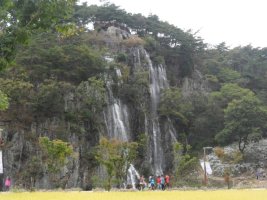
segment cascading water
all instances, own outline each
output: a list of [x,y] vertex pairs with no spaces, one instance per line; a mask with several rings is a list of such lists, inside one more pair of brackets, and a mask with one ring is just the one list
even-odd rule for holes
[[[150,139],[150,145],[148,153],[149,155],[149,163],[151,163],[151,167],[154,175],[162,175],[165,167],[165,162],[163,149],[162,134],[160,128],[159,116],[157,112],[160,100],[161,90],[169,87],[167,79],[166,70],[163,65],[153,66],[152,62],[147,52],[143,49],[137,49],[134,52],[134,68],[141,67],[142,65],[142,59],[144,59],[147,64],[149,72],[150,82],[150,87],[149,85],[150,93],[150,110],[149,115],[145,114],[145,132]],[[106,110],[104,116],[109,137],[118,139],[124,141],[130,141],[131,129],[130,131],[129,113],[128,108],[126,104],[122,103],[120,99],[114,97],[111,88],[112,81],[107,81],[108,99],[108,105]],[[132,164],[128,170],[127,183],[132,184],[135,188],[136,178],[140,177],[138,173]],[[171,140],[176,141],[176,132],[169,118],[165,123],[165,133],[169,134]],[[121,72],[119,69],[115,69],[118,78],[121,79]],[[118,84],[123,84],[119,80]]]
[[[144,50],[145,59],[148,64],[149,70],[150,80],[150,84],[151,106],[151,127],[152,133],[153,151],[151,157],[153,161],[153,167],[154,173],[155,175],[159,175],[163,174],[164,158],[164,157],[161,139],[161,133],[158,115],[157,112],[160,99],[160,93],[162,89],[165,89],[169,87],[167,80],[166,71],[163,65],[153,66],[150,58],[147,52],[145,51]],[[167,122],[168,127],[168,131],[172,138],[176,140],[176,136],[175,138],[176,133],[174,128],[173,128],[172,124],[169,119]]]
[[132,185],[133,189],[136,189],[136,179],[138,179],[139,181],[140,177],[140,176],[138,172],[134,167],[132,164],[131,164],[128,170],[127,179],[127,183]]
[[122,104],[120,100],[114,98],[113,101],[113,103],[108,105],[107,111],[104,114],[104,116],[108,133],[108,136],[111,138],[115,138],[122,141],[128,141],[128,137],[127,133],[129,132],[129,126],[128,115],[127,106]]
[[[129,141],[128,134],[130,134],[129,122],[128,111],[127,105],[123,104],[120,100],[114,97],[111,87],[112,82],[108,80],[107,80],[108,100],[108,104],[106,112],[104,112],[104,117],[108,133],[109,138],[115,138],[122,141]],[[121,71],[118,69],[116,69],[116,73],[119,78],[121,77]]]
[[[130,140],[130,133],[129,122],[128,109],[127,105],[123,104],[120,99],[114,97],[113,93],[111,89],[111,82],[107,80],[108,100],[108,105],[106,110],[104,113],[104,117],[107,129],[108,135],[110,138],[114,138],[125,142]],[[127,180],[127,184],[131,184],[135,190],[136,179],[140,177],[138,173],[132,164],[131,164],[128,170]],[[116,73],[119,78],[121,77],[121,71],[118,69],[116,69]]]

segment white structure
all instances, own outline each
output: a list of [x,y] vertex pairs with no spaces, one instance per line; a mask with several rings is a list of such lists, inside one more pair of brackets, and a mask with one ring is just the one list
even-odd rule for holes
[[[205,163],[206,167],[206,171],[208,175],[211,175],[212,174],[212,170],[209,162],[206,161]],[[205,171],[204,166],[204,161],[202,160],[200,160],[200,163],[203,170]]]

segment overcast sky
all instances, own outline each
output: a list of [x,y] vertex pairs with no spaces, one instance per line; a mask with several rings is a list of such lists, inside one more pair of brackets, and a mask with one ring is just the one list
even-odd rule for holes
[[[194,31],[200,30],[199,31],[198,35],[202,37],[206,43],[214,45],[218,44],[221,42],[225,41],[227,45],[233,47],[241,45],[242,46],[250,44],[255,47],[267,47],[267,0],[110,0],[110,2],[115,4],[126,10],[127,12],[136,13],[141,13],[146,16],[150,14],[155,14],[159,16],[160,20],[166,21],[184,30],[192,29]],[[88,2],[88,5],[99,3],[99,0],[79,0],[82,2]]]

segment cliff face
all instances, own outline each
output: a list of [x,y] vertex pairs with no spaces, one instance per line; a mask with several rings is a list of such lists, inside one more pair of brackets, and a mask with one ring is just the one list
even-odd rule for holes
[[[173,160],[172,151],[172,143],[176,141],[179,135],[170,119],[159,117],[158,110],[162,90],[169,88],[168,78],[166,74],[166,66],[162,64],[154,64],[151,60],[149,54],[140,43],[136,42],[137,38],[124,31],[111,26],[106,32],[101,31],[99,34],[104,38],[103,42],[108,50],[103,58],[105,59],[107,71],[103,74],[105,91],[103,95],[95,91],[89,81],[85,81],[73,90],[69,91],[63,91],[64,104],[62,114],[74,113],[74,115],[67,118],[60,115],[39,120],[31,119],[26,127],[15,126],[11,121],[4,123],[2,135],[5,142],[3,149],[4,176],[11,176],[14,185],[25,187],[48,188],[61,187],[65,188],[78,187],[89,189],[92,185],[92,177],[96,174],[101,174],[102,170],[95,163],[92,151],[93,147],[97,145],[100,137],[104,136],[124,141],[137,141],[142,134],[146,137],[146,147],[141,158],[132,165],[141,173],[148,172],[157,175],[171,172]],[[52,139],[59,138],[69,142],[73,146],[74,154],[60,173],[50,175],[41,160],[43,155],[38,146],[38,136],[47,136]],[[196,90],[205,93],[209,89],[200,73],[195,71],[193,77],[184,79],[182,89],[185,96]],[[80,122],[69,120],[78,112],[86,111],[88,104],[84,103],[93,96],[96,102],[104,102],[99,110],[93,105],[91,109],[93,116],[89,116],[90,120],[85,117]],[[118,58],[118,54],[123,55],[127,58],[120,64],[113,62]]]

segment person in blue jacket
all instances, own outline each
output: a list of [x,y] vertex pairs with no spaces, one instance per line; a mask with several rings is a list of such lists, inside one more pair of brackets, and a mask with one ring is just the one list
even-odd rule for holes
[[160,178],[161,182],[161,189],[164,190],[165,190],[165,179],[163,175],[162,174]]

